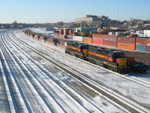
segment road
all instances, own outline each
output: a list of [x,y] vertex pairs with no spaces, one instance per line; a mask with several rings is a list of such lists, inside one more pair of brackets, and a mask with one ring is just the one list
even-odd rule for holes
[[[149,109],[150,102],[148,101],[150,92],[149,81],[149,77],[148,80],[129,77],[112,72],[89,63],[73,57],[64,53],[64,49],[37,40],[30,37],[26,35],[20,30],[6,30],[0,32],[0,72],[0,112],[9,113],[9,112],[16,113],[14,112],[21,113],[64,113],[84,113],[88,112],[101,113],[112,112],[110,113],[123,112],[149,112],[150,108]],[[110,87],[110,85],[115,85],[115,87]],[[92,73],[91,69],[96,70]],[[93,73],[99,73],[98,76]],[[131,86],[126,84],[131,83]]]

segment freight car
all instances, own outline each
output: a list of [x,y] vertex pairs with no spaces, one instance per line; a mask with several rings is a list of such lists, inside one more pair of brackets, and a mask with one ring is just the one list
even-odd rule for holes
[[116,72],[123,73],[128,71],[129,70],[135,71],[141,73],[145,73],[147,70],[147,65],[135,61],[129,57],[125,56],[123,52],[121,51],[117,51],[112,49],[108,49],[97,46],[94,46],[79,42],[69,41],[67,44],[65,52],[66,53],[88,61],[101,66],[109,69]]

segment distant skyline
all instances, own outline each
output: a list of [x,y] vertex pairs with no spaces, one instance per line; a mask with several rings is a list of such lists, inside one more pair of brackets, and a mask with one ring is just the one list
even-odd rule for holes
[[103,16],[102,15],[108,16],[110,19],[119,20],[129,20],[132,18],[137,19],[150,20],[150,16],[149,12],[150,10],[149,4],[150,6],[150,0],[1,0],[0,3],[0,23],[11,23],[15,21],[25,23],[52,23],[61,21],[66,22],[74,22],[75,18],[79,18],[82,16],[87,14]]

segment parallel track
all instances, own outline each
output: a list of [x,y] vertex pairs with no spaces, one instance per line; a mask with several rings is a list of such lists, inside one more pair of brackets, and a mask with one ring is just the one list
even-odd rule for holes
[[[43,112],[72,112],[83,112],[81,113],[91,112],[90,109],[94,110],[96,112],[103,112],[102,110],[94,105],[89,101],[84,98],[75,92],[74,95],[78,95],[78,97],[85,101],[86,101],[87,106],[91,107],[89,108],[84,106],[79,102],[63,88],[61,87],[52,79],[48,76],[52,76],[52,73],[46,70],[41,66],[37,63],[30,59],[30,60],[26,61],[27,58],[28,60],[28,55],[25,53],[21,53],[23,52],[19,47],[12,43],[9,43],[12,41],[8,41],[9,35],[8,37],[9,31],[7,34],[7,32],[2,36],[1,43],[3,44],[2,49],[2,53],[1,51],[3,61],[5,61],[1,63],[4,69],[6,64],[7,65],[8,65],[6,69],[5,69],[5,73],[8,69],[12,74],[13,79],[15,79],[13,84],[17,83],[16,84],[15,88],[19,88],[18,91],[20,95],[20,97],[15,97],[15,99],[12,99],[13,104],[15,113],[16,112],[36,112],[34,113]],[[9,89],[12,89],[13,92],[10,92],[12,98],[15,94],[14,92],[18,90],[12,88],[10,85]],[[60,91],[61,95],[58,95],[56,92]],[[17,101],[19,98],[24,100],[20,101]],[[7,80],[8,83],[11,80]],[[14,65],[12,67],[11,63],[12,64]],[[34,98],[34,100],[31,99]],[[5,75],[6,77],[6,72]]]
[[[87,76],[83,74],[79,72],[78,72],[75,70],[67,67],[66,65],[58,63],[58,61],[56,61],[56,60],[52,58],[52,60],[51,60],[46,57],[45,58],[45,53],[38,50],[34,48],[27,44],[24,44],[28,46],[26,47],[33,51],[37,53],[37,54],[41,56],[47,60],[51,62],[53,62],[53,64],[55,64],[57,68],[61,68],[62,69],[71,75],[72,75],[76,78],[83,82],[84,83],[85,83],[89,86],[93,88],[103,94],[110,98],[114,101],[115,101],[121,105],[123,106],[127,106],[124,108],[129,109],[130,109],[131,112],[143,112],[140,107],[139,106],[139,110],[137,106],[133,107],[134,106],[130,106],[132,102],[130,103],[126,102],[126,100],[121,100],[121,96],[116,95],[118,94],[113,95],[110,93],[113,93],[102,86],[100,88],[100,85],[91,80],[90,80],[86,77],[84,76]],[[25,42],[19,42],[23,44]],[[144,86],[148,86],[147,84]],[[79,75],[81,76],[76,76]],[[139,83],[139,81],[137,82],[138,83]],[[135,80],[134,81],[136,82]],[[116,98],[117,97],[119,98]]]

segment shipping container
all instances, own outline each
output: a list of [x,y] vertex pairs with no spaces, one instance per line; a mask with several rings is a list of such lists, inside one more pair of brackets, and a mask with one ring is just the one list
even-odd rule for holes
[[63,35],[64,33],[64,29],[60,29],[59,32],[59,34]]
[[73,40],[78,41],[84,42],[83,41],[83,37],[81,36],[73,36]]
[[117,45],[118,48],[126,49],[131,50],[135,50],[135,44],[128,43],[124,43],[118,42]]
[[147,45],[147,39],[145,38],[136,38],[136,44],[145,45]]
[[70,29],[69,31],[69,35],[73,34],[73,30]]
[[103,41],[105,41],[103,39],[93,38],[93,42],[94,44],[98,44],[103,45]]
[[117,47],[117,42],[115,41],[108,40],[104,40],[103,43],[103,45],[114,47]]
[[148,39],[147,40],[147,46],[150,46],[150,38]]
[[103,39],[102,34],[93,34],[93,38],[96,38]]
[[64,35],[69,35],[69,30],[71,29],[65,29],[64,27]]
[[150,46],[147,46],[147,47],[146,51],[149,52],[150,52]]
[[132,37],[118,37],[118,42],[122,43],[126,43],[135,44],[136,40],[136,38]]
[[42,40],[42,36],[39,35],[38,38],[38,40]]
[[109,35],[99,34],[93,34],[93,38],[98,38],[106,40],[115,41],[119,40],[118,39],[118,37],[113,35]]
[[43,36],[38,35],[37,39],[38,38],[39,39]]
[[104,40],[117,41],[118,39],[118,37],[113,35],[102,35],[102,36]]
[[59,34],[59,32],[60,31],[56,30],[52,32],[55,33]]
[[92,43],[93,39],[89,37],[83,37],[83,42],[88,43]]
[[36,37],[38,40],[42,37],[39,35],[35,35],[35,39]]
[[136,44],[136,50],[142,51],[146,51],[146,45],[144,45]]
[[138,37],[138,35],[136,34],[130,34],[130,37]]

